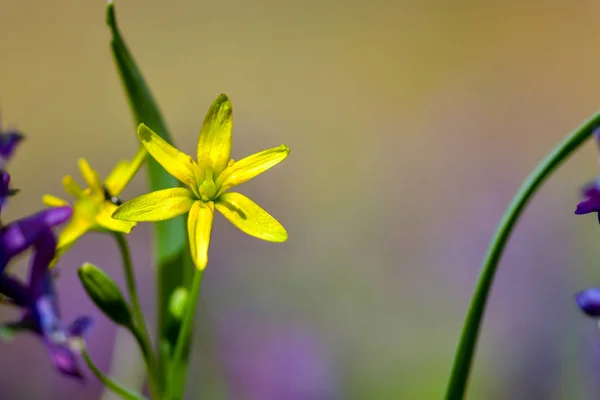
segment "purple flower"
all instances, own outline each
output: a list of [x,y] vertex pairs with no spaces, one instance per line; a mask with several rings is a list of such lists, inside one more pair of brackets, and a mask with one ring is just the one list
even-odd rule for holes
[[0,170],[0,212],[2,208],[7,197],[11,196],[17,193],[19,189],[10,189],[10,175],[4,171]]
[[595,181],[588,184],[582,190],[582,194],[585,199],[576,206],[575,214],[579,215],[586,214],[594,212],[598,213],[598,218],[600,223],[600,179],[596,179]]
[[220,350],[221,361],[228,379],[230,387],[236,398],[268,400],[284,399],[289,400],[328,400],[340,398],[334,374],[322,344],[316,335],[307,327],[266,323],[257,323],[256,319],[234,315],[230,315],[220,322]]
[[56,239],[51,229],[47,227],[37,233],[33,246],[35,251],[32,262],[27,285],[6,274],[0,277],[0,294],[4,295],[11,303],[21,308],[22,314],[20,320],[5,325],[3,329],[14,332],[29,331],[41,337],[56,368],[63,374],[80,379],[83,378],[78,365],[75,354],[78,341],[83,333],[89,328],[92,320],[88,317],[80,317],[68,326],[64,325],[61,319],[57,298],[54,288],[52,275],[49,269],[49,265],[55,256]]
[[25,137],[19,132],[15,130],[8,130],[4,131],[1,127],[0,123],[0,166],[10,158],[14,152],[17,146]]
[[588,316],[596,318],[600,318],[600,288],[590,288],[580,292],[575,295],[575,300],[580,309]]
[[[598,220],[600,224],[600,177],[594,181],[589,183],[583,187],[582,191],[582,195],[585,199],[576,206],[575,214],[580,215],[591,213],[595,212],[598,213]],[[594,133],[595,138],[598,149],[600,152],[600,128],[597,128]]]
[[4,132],[0,132],[0,157],[5,161],[9,159],[12,155],[17,146],[24,138],[22,134],[16,131],[8,131]]
[[41,236],[46,235],[46,231],[68,220],[72,213],[72,209],[67,206],[46,209],[32,215],[13,222],[5,226],[0,225],[0,274],[4,271],[10,259],[41,240]]

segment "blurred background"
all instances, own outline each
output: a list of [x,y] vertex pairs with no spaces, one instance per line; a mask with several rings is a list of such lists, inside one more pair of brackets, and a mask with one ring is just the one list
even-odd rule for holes
[[[597,17],[600,5],[595,1],[532,2],[293,0],[165,1],[117,1],[117,15],[124,35],[150,85],[178,147],[193,155],[205,111],[220,92],[228,93],[234,105],[233,158],[285,143],[292,151],[288,160],[239,189],[275,216],[288,229],[290,240],[282,245],[263,242],[241,233],[222,217],[216,218],[208,267],[204,283],[186,399],[297,400],[370,399],[441,399],[462,323],[486,247],[502,213],[525,177],[556,143],[600,107],[600,36]],[[598,263],[600,230],[595,216],[574,217],[580,187],[599,172],[596,148],[590,143],[560,169],[538,194],[519,223],[500,266],[484,324],[469,391],[470,399],[594,399],[600,397],[600,333],[595,322],[583,316],[573,303],[573,292],[600,284]],[[40,209],[42,194],[64,195],[60,178],[71,173],[81,182],[76,159],[85,156],[103,177],[119,160],[131,157],[137,148],[132,118],[111,58],[103,1],[0,1],[0,104],[4,127],[19,127],[28,137],[9,166],[14,185],[23,191],[2,213],[6,222]],[[119,254],[110,237],[89,233],[62,260],[58,287],[66,321],[80,314],[91,314],[97,323],[88,337],[91,355],[104,370],[112,369],[124,383],[139,380],[138,354],[132,342],[94,308],[80,286],[75,271],[84,260],[98,264],[123,283]],[[63,378],[53,369],[41,341],[25,335],[8,344],[0,343],[0,383],[2,399],[99,399],[103,388],[88,371],[85,385]],[[130,236],[144,305],[151,323],[156,323],[150,224],[140,224]],[[139,174],[122,197],[129,198],[146,192],[146,174]],[[26,273],[26,258],[11,267],[20,274]],[[12,309],[1,309],[2,321],[16,317]],[[114,342],[120,346],[113,361]]]

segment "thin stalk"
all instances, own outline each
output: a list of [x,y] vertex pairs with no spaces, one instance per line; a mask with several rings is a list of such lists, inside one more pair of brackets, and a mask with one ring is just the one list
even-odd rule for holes
[[114,381],[108,377],[94,364],[89,355],[85,347],[83,347],[81,351],[82,356],[84,360],[88,367],[100,382],[107,388],[124,399],[127,400],[148,400],[140,394],[135,393],[126,388]]
[[129,246],[125,237],[122,233],[116,232],[112,232],[118,244],[122,256],[123,266],[125,274],[127,288],[133,313],[134,325],[130,330],[138,342],[146,363],[148,375],[148,381],[152,397],[156,399],[160,399],[161,390],[157,362],[152,347],[138,295]]
[[527,178],[509,205],[494,235],[482,264],[480,275],[467,313],[448,383],[445,400],[459,400],[463,399],[472,364],[481,324],[487,301],[496,270],[507,242],[517,221],[530,200],[543,183],[559,165],[563,162],[591,136],[600,124],[600,113],[597,113],[569,135],[541,162]]
[[166,400],[180,400],[183,394],[187,372],[188,363],[187,357],[188,351],[186,351],[190,342],[194,319],[203,276],[203,270],[196,269],[192,283],[185,314],[176,343],[170,367],[167,383],[167,395]]

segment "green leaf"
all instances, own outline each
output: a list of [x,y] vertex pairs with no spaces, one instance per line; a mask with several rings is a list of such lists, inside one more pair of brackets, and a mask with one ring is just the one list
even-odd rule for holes
[[78,273],[79,278],[87,294],[101,311],[114,322],[127,328],[133,328],[133,322],[131,310],[118,286],[106,273],[96,266],[89,263],[85,263],[79,268]]
[[[168,341],[173,349],[176,338],[169,334],[166,326],[168,321],[168,302],[174,289],[180,286],[185,286],[191,276],[193,270],[186,233],[186,222],[183,216],[166,221],[155,223],[155,241],[157,273],[158,327],[158,336]],[[132,110],[136,128],[140,123],[144,123],[166,141],[172,143],[161,114],[145,81],[126,45],[118,28],[114,9],[114,5],[111,1],[107,7],[107,22],[110,28],[112,35],[111,45],[113,56]],[[169,174],[152,158],[148,157],[148,169],[150,190],[154,191],[178,186],[178,182]],[[164,369],[167,360],[159,360],[161,371],[161,376],[165,376]]]

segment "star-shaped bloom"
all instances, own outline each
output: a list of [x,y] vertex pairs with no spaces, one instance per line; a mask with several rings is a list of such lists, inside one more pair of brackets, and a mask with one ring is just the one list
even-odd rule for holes
[[[44,232],[65,222],[71,217],[72,212],[70,207],[59,207],[43,210],[37,213],[12,222],[6,225],[0,224],[0,276],[11,259],[21,253],[38,241],[40,237]],[[0,172],[0,208],[6,196],[11,194],[9,187],[10,178],[8,174],[4,172]]]
[[289,148],[283,145],[254,154],[235,162],[230,158],[232,131],[232,106],[226,95],[220,95],[212,105],[205,118],[199,137],[197,149],[197,162],[190,156],[176,149],[143,124],[138,127],[138,137],[151,156],[169,173],[187,186],[185,187],[165,189],[146,194],[123,203],[112,216],[117,219],[129,221],[162,221],[188,212],[188,232],[192,257],[197,268],[205,269],[208,259],[208,250],[215,207],[234,225],[249,235],[272,242],[282,242],[288,239],[287,232],[279,222],[254,202],[240,193],[226,191],[251,179],[282,161],[289,153]]
[[[121,202],[118,196],[137,172],[143,161],[146,154],[145,150],[140,150],[132,161],[121,161],[109,174],[103,183],[97,172],[91,168],[87,161],[83,158],[79,160],[79,168],[89,188],[84,189],[79,186],[69,174],[63,178],[63,185],[67,193],[75,197],[73,205],[73,217],[67,226],[61,231],[58,241],[58,255],[62,254],[87,232],[91,230],[98,231],[113,231],[129,233],[135,225],[135,222],[115,220],[111,216]],[[45,195],[42,199],[47,206],[68,206],[69,202],[53,196]]]
[[26,286],[17,279],[7,274],[0,276],[0,293],[11,303],[19,307],[22,311],[20,319],[16,322],[5,324],[2,328],[4,333],[17,333],[21,331],[29,331],[41,337],[48,350],[55,367],[62,373],[79,379],[83,378],[78,365],[75,354],[81,337],[91,324],[91,319],[87,317],[80,317],[68,326],[64,325],[61,319],[52,275],[48,267],[55,255],[56,239],[51,229],[47,228],[40,231],[33,246],[35,250],[27,284]]

